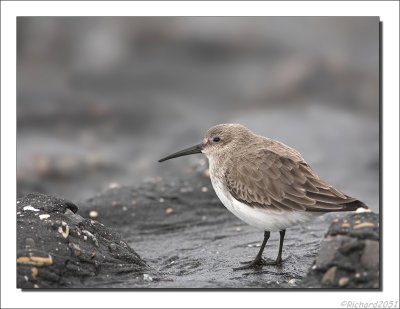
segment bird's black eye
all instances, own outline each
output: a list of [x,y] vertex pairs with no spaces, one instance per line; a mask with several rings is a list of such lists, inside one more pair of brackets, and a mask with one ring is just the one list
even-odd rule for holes
[[220,137],[214,137],[213,140],[213,142],[219,142],[221,140]]

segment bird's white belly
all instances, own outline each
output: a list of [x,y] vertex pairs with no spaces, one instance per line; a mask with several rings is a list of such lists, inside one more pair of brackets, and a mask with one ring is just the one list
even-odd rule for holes
[[279,212],[251,207],[237,200],[225,189],[223,183],[211,176],[212,185],[218,197],[227,209],[240,219],[250,225],[265,231],[279,231],[298,224],[306,223],[322,213],[300,212]]

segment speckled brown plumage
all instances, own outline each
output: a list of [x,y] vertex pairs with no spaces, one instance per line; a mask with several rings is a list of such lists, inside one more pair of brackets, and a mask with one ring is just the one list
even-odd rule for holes
[[353,198],[346,195],[319,178],[303,159],[296,156],[281,155],[269,149],[268,142],[264,141],[265,147],[259,144],[254,147],[254,152],[248,151],[249,155],[231,157],[227,163],[224,175],[227,188],[234,198],[252,207],[256,207],[276,211],[319,211],[328,212],[333,211],[354,210],[360,207],[364,207],[364,204]]

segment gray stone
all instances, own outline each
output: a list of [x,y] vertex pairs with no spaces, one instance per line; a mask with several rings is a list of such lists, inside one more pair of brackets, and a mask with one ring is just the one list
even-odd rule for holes
[[342,245],[339,250],[341,253],[346,255],[356,250],[359,250],[363,248],[364,247],[364,243],[361,241],[355,238],[349,238],[349,239],[343,242]]
[[315,264],[317,269],[326,269],[330,266],[333,265],[338,251],[344,241],[349,241],[350,239],[348,236],[338,235],[334,236],[329,236],[322,241],[319,254],[316,259],[316,263]]
[[379,242],[374,240],[367,240],[369,239],[365,240],[365,246],[361,257],[361,261],[362,265],[366,267],[368,269],[378,269],[379,265]]
[[[379,215],[367,212],[365,213],[350,213],[339,220],[335,220],[331,225],[325,238],[321,243],[319,254],[316,259],[315,265],[310,270],[306,277],[303,278],[299,286],[305,288],[313,287],[318,288],[363,288],[378,289],[380,285],[379,258],[379,228],[377,229],[379,219]],[[347,228],[347,231],[341,229],[339,222],[348,223],[356,228]],[[357,228],[364,222],[373,222],[373,226],[370,224],[364,224],[362,228]]]
[[336,276],[337,267],[335,266],[333,266],[327,270],[322,278],[321,282],[324,284],[333,284],[335,280],[335,274]]

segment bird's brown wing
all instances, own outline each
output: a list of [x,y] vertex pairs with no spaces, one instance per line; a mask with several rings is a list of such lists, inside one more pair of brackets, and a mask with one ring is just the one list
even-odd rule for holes
[[337,190],[319,178],[305,162],[296,158],[290,158],[286,156],[282,156],[272,151],[265,149],[249,156],[237,157],[231,161],[225,173],[225,177],[227,188],[234,198],[252,207],[261,208],[280,212],[283,211],[306,211],[323,212],[349,210],[354,210],[365,205],[355,199],[348,196]]

